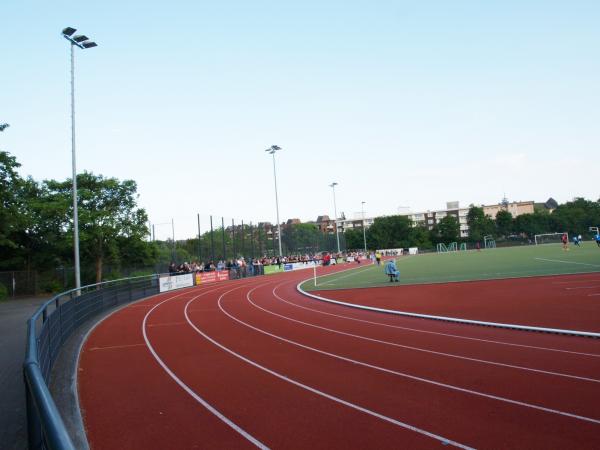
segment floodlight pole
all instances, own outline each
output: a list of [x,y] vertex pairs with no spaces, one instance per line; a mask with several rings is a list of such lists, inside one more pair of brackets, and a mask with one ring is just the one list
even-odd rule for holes
[[72,186],[73,208],[74,250],[74,264],[75,286],[78,290],[81,286],[80,271],[79,243],[78,218],[77,180],[76,179],[77,173],[76,166],[75,111],[75,101],[74,46],[77,46],[82,49],[92,48],[98,45],[95,42],[89,41],[87,37],[82,35],[77,36],[73,36],[76,30],[69,27],[62,30],[62,36],[70,42],[71,78],[71,132],[72,154]]
[[339,255],[340,252],[339,230],[339,228],[338,230],[337,221],[337,209],[336,205],[335,186],[339,184],[336,182],[334,182],[328,186],[332,187],[333,192],[334,208],[334,216],[335,214],[334,220],[336,235],[337,247],[337,251]]
[[364,204],[367,202],[362,201],[361,203],[362,217],[363,238],[364,244],[364,248],[365,254],[367,253],[366,236],[365,221]]
[[75,116],[75,89],[74,66],[74,45],[71,41],[70,47],[71,71],[71,129],[72,157],[72,186],[73,208],[74,249],[75,281],[75,285],[78,290],[81,287],[80,272],[79,238],[78,225],[78,207],[76,171]]
[[275,155],[276,151],[281,150],[280,146],[273,145],[268,149],[265,150],[272,155],[273,162],[274,180],[275,189],[276,205],[277,228],[278,230],[278,238],[279,256],[283,256],[282,254],[281,231],[280,221],[279,217],[278,194],[276,172]]

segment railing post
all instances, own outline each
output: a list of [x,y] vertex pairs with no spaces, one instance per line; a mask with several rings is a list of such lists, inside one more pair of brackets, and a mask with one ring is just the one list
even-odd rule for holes
[[24,379],[26,395],[27,430],[28,434],[28,445],[29,449],[43,449],[43,438],[40,420],[38,413],[31,395],[30,388],[25,375],[24,374]]

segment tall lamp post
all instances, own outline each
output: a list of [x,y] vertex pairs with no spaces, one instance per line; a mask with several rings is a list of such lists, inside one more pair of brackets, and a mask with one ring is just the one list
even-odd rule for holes
[[76,29],[68,27],[62,30],[62,36],[70,42],[71,76],[71,123],[72,131],[71,135],[72,151],[72,179],[73,201],[73,217],[74,239],[74,252],[75,282],[76,288],[81,288],[80,273],[79,246],[78,219],[76,167],[75,125],[75,102],[74,91],[75,87],[74,70],[74,47],[76,46],[81,49],[96,48],[97,44],[84,35],[74,35]]
[[333,182],[330,186],[331,187],[333,191],[334,209],[334,216],[335,214],[334,220],[336,233],[337,249],[338,255],[340,252],[339,230],[339,228],[338,230],[337,221],[337,209],[336,205],[335,186],[339,184],[337,182]]
[[282,150],[282,148],[276,145],[272,145],[271,147],[265,150],[272,155],[273,162],[274,180],[275,187],[276,207],[277,224],[278,234],[279,256],[282,256],[281,232],[278,203],[277,181],[276,176],[275,153],[280,150]]
[[363,238],[364,244],[364,248],[365,254],[367,253],[366,236],[365,221],[364,204],[367,202],[362,201],[361,203],[362,217]]

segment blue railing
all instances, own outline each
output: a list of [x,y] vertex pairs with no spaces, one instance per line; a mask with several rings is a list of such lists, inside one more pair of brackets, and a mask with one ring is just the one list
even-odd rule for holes
[[77,327],[102,312],[114,307],[155,294],[159,292],[158,275],[122,279],[90,285],[59,294],[42,305],[28,321],[26,358],[23,365],[26,395],[29,448],[33,450],[43,449],[58,450],[76,450],[48,387],[52,367],[62,346]]

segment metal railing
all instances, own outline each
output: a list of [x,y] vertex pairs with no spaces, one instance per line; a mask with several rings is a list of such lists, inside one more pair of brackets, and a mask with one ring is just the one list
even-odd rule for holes
[[48,387],[52,367],[62,346],[73,332],[82,324],[91,318],[111,308],[159,293],[158,274],[117,280],[85,286],[78,289],[73,289],[57,295],[42,305],[28,321],[27,328],[27,345],[26,356],[23,366],[26,395],[29,448],[33,450],[43,449],[58,450],[75,450],[74,446],[54,401]]

